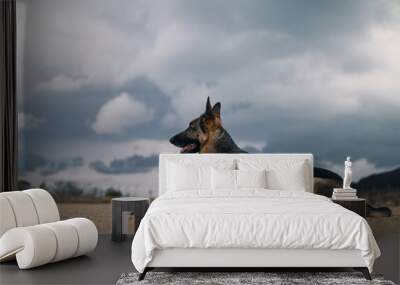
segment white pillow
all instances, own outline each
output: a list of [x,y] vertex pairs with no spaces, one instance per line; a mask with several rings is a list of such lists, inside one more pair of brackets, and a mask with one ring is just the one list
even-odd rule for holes
[[267,173],[267,189],[279,190],[306,191],[306,169],[304,161],[288,160],[273,160],[275,161],[260,159],[238,159],[238,170],[259,170],[266,169]]
[[236,160],[232,159],[218,158],[213,158],[206,155],[196,154],[198,155],[187,155],[185,154],[180,157],[166,162],[166,191],[200,190],[207,190],[211,191],[211,168],[222,169],[236,169]]
[[168,191],[174,191],[197,190],[210,189],[211,187],[210,167],[203,166],[199,166],[191,165],[187,166],[170,162],[168,166],[168,170],[167,187]]
[[261,170],[252,170],[248,171],[244,170],[239,170],[219,169],[211,168],[211,186],[213,190],[238,190],[242,188],[267,188],[267,178],[265,169]]
[[236,175],[237,187],[238,189],[243,188],[267,188],[267,172],[264,168],[263,170],[236,170]]
[[211,171],[211,188],[214,190],[235,190],[236,188],[236,170],[224,169],[218,169],[212,168]]
[[267,177],[268,181],[268,188],[278,190],[302,191],[305,192],[306,190],[306,185],[305,174],[304,163],[298,164],[294,167],[283,170],[284,171],[275,169],[268,171]]

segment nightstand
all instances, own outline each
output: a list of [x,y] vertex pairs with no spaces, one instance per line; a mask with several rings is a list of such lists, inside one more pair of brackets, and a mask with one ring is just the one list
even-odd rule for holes
[[331,199],[333,202],[338,204],[345,208],[354,212],[358,214],[362,217],[365,218],[366,216],[366,200],[361,198],[357,198],[355,199],[339,199],[341,200],[335,199]]
[[135,216],[135,225],[136,229],[137,229],[149,206],[150,202],[150,198],[132,197],[122,197],[118,198],[112,198],[112,241],[122,241],[126,238],[128,230],[128,215],[133,213]]

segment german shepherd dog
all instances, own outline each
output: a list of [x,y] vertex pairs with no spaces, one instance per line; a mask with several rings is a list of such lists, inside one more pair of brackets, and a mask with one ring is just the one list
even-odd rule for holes
[[209,98],[207,98],[206,109],[204,113],[190,122],[188,128],[174,136],[170,140],[171,143],[176,146],[181,148],[181,153],[245,153],[245,151],[239,148],[230,135],[222,126],[221,121],[221,103],[219,102],[212,107]]
[[[188,128],[169,139],[170,143],[181,148],[180,153],[247,153],[239,147],[238,147],[228,132],[222,127],[221,118],[221,103],[219,102],[212,106],[209,97],[207,99],[205,112],[201,115],[190,122]],[[337,174],[331,171],[322,168],[314,167],[314,192],[318,194],[330,197],[332,193],[333,188],[340,188],[342,185],[342,178]],[[367,204],[368,214],[372,216],[390,216],[391,212],[389,208],[384,207],[380,208],[375,208]]]

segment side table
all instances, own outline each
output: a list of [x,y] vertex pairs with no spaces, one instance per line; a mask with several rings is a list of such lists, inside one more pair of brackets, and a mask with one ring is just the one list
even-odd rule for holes
[[340,205],[345,208],[354,212],[358,214],[362,217],[365,218],[366,216],[366,200],[361,198],[357,198],[353,199],[332,199],[333,202]]
[[149,206],[150,202],[149,198],[135,197],[121,197],[117,198],[112,198],[112,241],[123,241],[126,237],[126,233],[123,232],[123,229],[127,227],[127,225],[122,223],[127,223],[127,220],[123,218],[124,214],[127,217],[129,213],[134,213],[135,217],[135,228],[137,229]]

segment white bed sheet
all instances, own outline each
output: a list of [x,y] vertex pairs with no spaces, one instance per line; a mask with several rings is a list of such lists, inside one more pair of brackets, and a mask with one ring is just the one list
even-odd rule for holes
[[310,193],[297,191],[289,191],[246,189],[248,190],[210,192],[192,191],[172,192],[162,195],[153,202],[142,221],[137,231],[132,244],[132,261],[136,269],[141,273],[152,259],[155,249],[178,248],[242,248],[305,249],[358,249],[371,273],[374,261],[381,254],[368,224],[362,217],[332,202],[328,198]]

